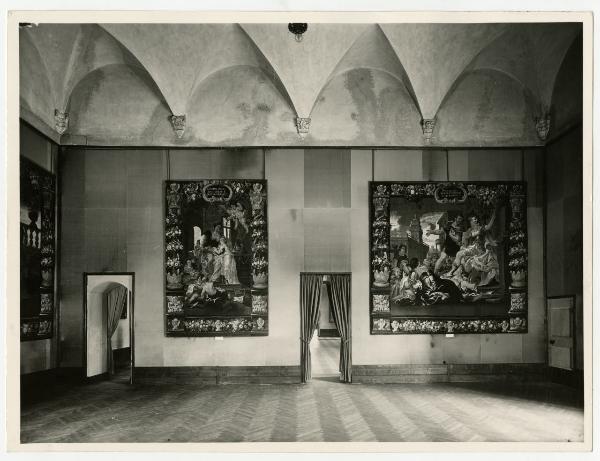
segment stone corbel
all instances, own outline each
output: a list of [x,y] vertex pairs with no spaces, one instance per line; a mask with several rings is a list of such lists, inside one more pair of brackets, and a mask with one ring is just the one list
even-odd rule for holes
[[67,130],[68,126],[69,118],[69,113],[55,109],[54,113],[55,127],[56,131],[61,135]]
[[172,126],[177,138],[181,139],[184,134],[186,126],[186,115],[170,115],[170,119]]
[[296,120],[296,126],[298,133],[301,138],[305,138],[309,131],[311,120],[312,119],[307,117],[305,118],[301,117],[297,117]]
[[430,143],[432,139],[436,123],[436,119],[432,119],[422,119],[421,124],[422,126],[423,136],[425,143]]
[[540,117],[535,117],[535,125],[538,136],[541,141],[546,141],[551,125],[551,120],[550,113],[546,112]]

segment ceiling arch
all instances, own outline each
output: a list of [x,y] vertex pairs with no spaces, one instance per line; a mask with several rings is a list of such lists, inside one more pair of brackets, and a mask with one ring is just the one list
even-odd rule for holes
[[21,33],[19,44],[19,65],[20,69],[19,78],[19,97],[21,107],[26,109],[41,119],[44,123],[50,127],[54,126],[53,113],[56,106],[55,90],[49,78],[49,74],[44,61],[37,47],[31,37],[29,33]]
[[70,60],[71,65],[66,69],[61,100],[62,107],[66,108],[69,103],[73,89],[90,73],[107,66],[120,64],[139,69],[143,73],[148,74],[136,57],[132,54],[108,33],[97,25],[89,24],[82,27],[73,48]]
[[[527,30],[520,28],[510,28],[504,32],[478,54],[464,70],[462,75],[477,70],[488,69],[497,71],[505,74],[516,81],[521,85],[525,87],[539,100],[539,90],[534,58]],[[461,74],[457,80],[461,78]]]
[[248,65],[262,68],[268,73],[274,75],[273,69],[260,51],[237,24],[103,24],[102,26],[134,54],[157,83],[174,114],[179,115],[186,113],[188,100],[202,80],[215,71],[235,65]]
[[349,69],[331,79],[321,93],[311,115],[311,130],[307,141],[317,144],[322,143],[341,145],[348,143],[355,145],[398,145],[404,141],[410,144],[421,142],[420,115],[403,81],[387,71],[363,67]]
[[[235,24],[235,36],[239,41],[240,48],[245,48],[245,51],[253,54],[254,61],[239,58],[221,62],[217,66],[203,68],[202,72],[197,74],[195,81],[189,96],[191,98],[196,88],[205,80],[217,72],[237,66],[246,66],[255,67],[261,70],[265,75],[269,77],[272,83],[286,100],[292,109],[296,111],[294,103],[279,76],[268,60],[254,42],[240,25]],[[227,47],[232,46],[231,42],[228,42]],[[216,54],[220,56],[221,52]]]
[[356,40],[341,59],[327,80],[320,93],[324,90],[329,82],[339,75],[347,72],[352,69],[359,68],[375,69],[387,73],[395,78],[403,84],[412,98],[416,108],[420,111],[419,105],[415,95],[414,90],[406,72],[384,33],[379,25],[374,24],[366,27],[366,29]]
[[362,24],[309,24],[308,29],[304,34],[302,42],[297,42],[287,28],[287,24],[241,24],[243,28],[269,62],[280,78],[288,92],[299,117],[309,117],[312,108],[319,94],[338,63],[359,36],[370,25]]
[[520,83],[534,99],[536,115],[540,116],[549,111],[551,103],[552,90],[557,74],[568,48],[575,38],[580,26],[573,24],[566,24],[559,28],[546,24],[516,24],[509,27],[487,46],[481,50],[465,68],[457,80],[466,74],[475,70],[489,69],[503,73]]
[[381,24],[382,29],[402,64],[412,84],[423,118],[433,119],[446,93],[471,60],[508,26],[500,24]]
[[68,105],[73,90],[87,75],[95,70],[111,64],[124,64],[129,66],[142,67],[137,59],[108,33],[95,24],[42,24],[37,27],[22,29],[21,38],[24,47],[31,45],[38,51],[44,74],[51,87],[53,103],[53,109],[64,111]]
[[[135,75],[138,80],[153,94],[155,99],[167,105],[160,90],[152,78],[144,68],[125,62],[115,62],[113,63],[106,63],[100,66],[95,67],[80,78],[79,78],[69,94],[65,107],[65,109],[70,110],[73,95],[79,87],[85,85],[89,80],[93,80],[95,75],[99,73],[104,73],[106,76],[115,74],[115,69],[126,69],[131,75]],[[93,91],[93,87],[89,89]]]
[[168,120],[169,110],[160,92],[150,77],[139,68],[121,64],[108,64],[89,73],[74,87],[69,105],[70,122],[67,134],[87,137],[91,139],[98,138],[125,140],[153,139],[162,134],[171,135],[172,133]]
[[52,88],[54,103],[55,108],[61,109],[61,103],[63,99],[65,75],[68,73],[73,64],[71,60],[74,46],[81,32],[82,25],[76,24],[40,24],[33,27],[20,29],[20,35],[21,39],[25,36],[29,37],[39,52],[42,61],[44,65],[44,70]]
[[466,69],[455,81],[452,86],[448,91],[440,105],[438,113],[443,109],[448,100],[452,98],[459,87],[463,85],[463,81],[473,76],[484,75],[500,75],[511,81],[513,85],[517,86],[522,89],[524,101],[531,105],[534,110],[539,107],[539,100],[536,94],[516,75],[508,70],[491,66],[487,67],[475,67]]
[[522,83],[505,72],[489,69],[478,69],[463,73],[445,99],[436,116],[437,121],[434,133],[435,141],[447,145],[463,144],[467,138],[480,145],[504,143],[522,145],[535,145],[540,143],[535,127],[535,102],[532,94]]
[[528,31],[531,43],[532,52],[536,66],[536,70],[535,74],[538,79],[538,84],[540,99],[546,107],[550,107],[552,100],[552,95],[558,73],[567,53],[568,50],[577,38],[582,36],[583,29],[581,24],[575,23],[568,23],[560,24],[560,27],[541,23],[543,24],[532,24]]
[[203,79],[189,99],[186,135],[193,139],[200,139],[206,143],[233,145],[237,144],[256,145],[279,142],[278,136],[286,136],[297,139],[293,121],[295,115],[294,110],[268,74],[261,67],[245,65],[235,65],[218,70]]

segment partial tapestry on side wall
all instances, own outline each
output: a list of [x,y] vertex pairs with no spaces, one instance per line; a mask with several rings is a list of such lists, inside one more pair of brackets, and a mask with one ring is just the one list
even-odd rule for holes
[[432,183],[370,182],[370,313],[372,334],[527,333],[527,248],[526,185],[522,182]]
[[166,336],[251,336],[268,334],[268,245],[267,222],[267,185],[265,180],[198,180],[194,181],[165,181],[165,282]]
[[24,157],[20,157],[20,336],[22,341],[51,338],[53,334],[53,326],[55,295],[54,273],[55,269],[55,178],[53,174],[43,169]]

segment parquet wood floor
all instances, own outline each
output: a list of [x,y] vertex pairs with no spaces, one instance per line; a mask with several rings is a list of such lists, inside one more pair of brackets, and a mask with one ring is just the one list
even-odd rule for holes
[[356,441],[581,441],[583,432],[583,409],[578,406],[571,389],[553,384],[530,383],[526,385],[476,384],[342,384],[334,377],[316,378],[307,384],[289,384],[267,385],[242,384],[213,386],[188,385],[160,386],[131,386],[115,381],[46,390],[48,396],[22,407],[21,438],[24,443],[51,442],[155,442]]

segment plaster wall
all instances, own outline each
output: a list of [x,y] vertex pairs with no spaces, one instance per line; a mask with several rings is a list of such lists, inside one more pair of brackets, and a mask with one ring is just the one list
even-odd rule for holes
[[[81,358],[81,272],[86,271],[131,271],[136,273],[136,308],[135,325],[137,366],[176,366],[297,365],[299,361],[299,273],[303,271],[352,272],[353,350],[355,364],[492,363],[528,363],[544,361],[543,247],[542,234],[541,152],[535,150],[495,150],[429,151],[414,150],[278,149],[238,151],[234,150],[180,150],[94,149],[66,149],[61,166],[64,178],[63,203],[62,330],[64,334],[63,366],[78,366]],[[445,180],[527,180],[529,191],[528,213],[530,264],[529,332],[524,335],[459,335],[452,339],[433,335],[373,336],[369,334],[368,297],[368,180],[425,180],[431,178]],[[163,274],[163,180],[168,179],[206,178],[267,178],[269,195],[270,292],[269,337],[235,337],[220,341],[209,338],[168,338],[164,337]],[[339,172],[320,175],[312,173],[321,169]]]
[[575,368],[583,370],[583,257],[584,253],[582,236],[583,224],[582,203],[583,199],[582,182],[582,131],[580,125],[547,146],[546,182],[547,204],[546,212],[548,218],[546,232],[547,245],[549,249],[546,260],[546,271],[548,287],[548,296],[566,296],[575,295]]
[[[429,151],[425,154],[419,151],[376,150],[372,151],[352,150],[352,205],[351,228],[353,355],[353,364],[408,364],[465,363],[472,364],[495,363],[541,363],[545,361],[544,328],[543,243],[542,159],[540,150],[473,150]],[[526,180],[528,184],[529,278],[529,333],[516,335],[508,334],[456,335],[452,338],[447,338],[443,335],[371,335],[369,331],[369,297],[368,225],[368,181],[373,180],[446,180]]]

